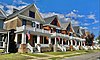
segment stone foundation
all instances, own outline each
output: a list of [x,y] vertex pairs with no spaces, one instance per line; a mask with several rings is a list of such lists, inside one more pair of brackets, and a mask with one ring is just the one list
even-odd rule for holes
[[26,49],[27,45],[25,44],[20,44],[20,48],[18,50],[19,53],[27,53],[27,47]]

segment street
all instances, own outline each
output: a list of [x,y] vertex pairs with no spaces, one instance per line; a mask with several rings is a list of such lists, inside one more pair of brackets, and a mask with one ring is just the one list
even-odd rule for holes
[[95,52],[97,53],[92,53],[83,55],[71,57],[63,59],[61,60],[100,60],[100,52]]

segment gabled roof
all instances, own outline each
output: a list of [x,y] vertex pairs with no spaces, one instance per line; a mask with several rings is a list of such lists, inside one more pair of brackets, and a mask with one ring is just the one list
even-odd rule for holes
[[4,19],[7,18],[7,17],[4,11],[0,8],[0,19]]
[[68,23],[62,23],[61,25],[63,29],[61,30],[66,30],[66,29],[70,23],[71,22],[66,22]]
[[21,10],[16,11],[16,12],[9,15],[7,19],[10,19],[17,16],[21,13],[30,8],[31,8],[33,5],[39,14],[41,18],[40,20],[39,18],[40,22],[45,22],[41,15],[40,14],[36,6],[34,5],[36,4],[32,4],[27,6],[26,7],[21,9]]
[[[56,18],[57,18],[58,22],[61,24],[57,15],[55,15],[50,17],[44,18],[45,22],[45,25],[51,25],[50,23]],[[52,25],[52,26],[53,26],[54,25]],[[61,26],[62,25],[60,25],[60,26]]]
[[82,35],[85,34],[85,29],[81,29]]
[[78,26],[73,26],[73,28],[76,34],[77,32],[78,34],[78,32],[80,29],[80,27]]

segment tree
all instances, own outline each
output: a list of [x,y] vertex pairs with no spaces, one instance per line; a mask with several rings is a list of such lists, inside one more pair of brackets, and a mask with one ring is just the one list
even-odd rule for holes
[[100,34],[99,35],[96,39],[97,40],[99,40],[98,42],[100,45]]

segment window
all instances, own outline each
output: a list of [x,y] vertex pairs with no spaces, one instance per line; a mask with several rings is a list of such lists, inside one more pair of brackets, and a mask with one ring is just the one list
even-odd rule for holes
[[35,12],[29,11],[29,17],[35,18]]
[[43,24],[40,24],[40,29],[42,29],[43,28]]
[[56,32],[59,33],[59,31],[60,30],[56,29]]
[[32,27],[35,27],[35,22],[32,22]]
[[39,24],[37,24],[37,28],[39,28]]
[[24,18],[22,21],[22,25],[26,25],[26,20]]

